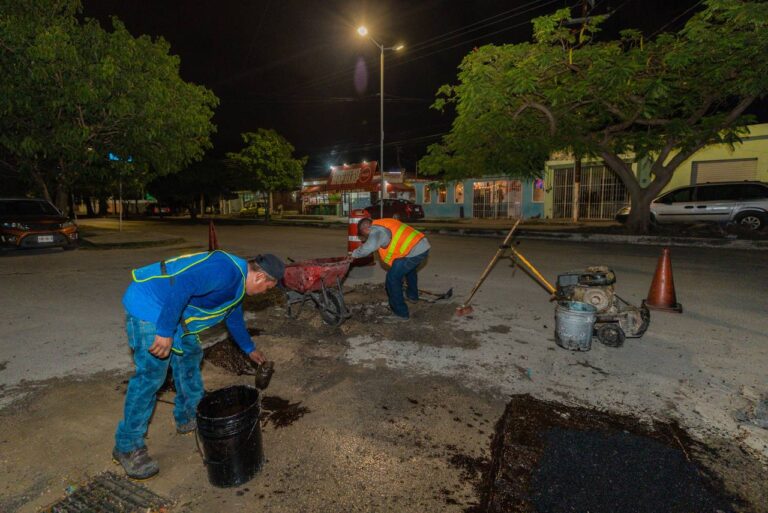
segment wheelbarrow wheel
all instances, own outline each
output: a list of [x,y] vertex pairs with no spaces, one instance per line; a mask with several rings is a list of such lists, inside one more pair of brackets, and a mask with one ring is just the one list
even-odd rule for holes
[[332,326],[338,326],[342,324],[347,317],[347,312],[343,298],[340,292],[334,289],[327,289],[326,291],[328,300],[319,306],[321,317],[325,324]]
[[603,344],[610,347],[619,347],[623,345],[625,338],[624,332],[618,324],[610,323],[605,323],[596,328],[596,334],[599,341]]

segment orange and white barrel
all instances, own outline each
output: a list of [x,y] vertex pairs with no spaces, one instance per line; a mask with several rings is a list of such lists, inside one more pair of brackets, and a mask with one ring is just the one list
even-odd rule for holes
[[[362,246],[363,242],[358,233],[358,224],[360,220],[365,218],[370,217],[367,211],[363,209],[353,209],[355,210],[350,210],[348,224],[348,254],[350,254],[359,247]],[[352,265],[359,266],[372,265],[374,262],[373,254],[368,256],[354,260]]]

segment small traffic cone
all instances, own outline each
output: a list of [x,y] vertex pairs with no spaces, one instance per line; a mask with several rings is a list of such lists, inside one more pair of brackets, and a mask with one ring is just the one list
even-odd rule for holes
[[646,300],[642,301],[644,305],[651,309],[663,311],[681,313],[683,307],[677,302],[672,272],[669,248],[664,248],[658,262],[653,280]]
[[209,252],[220,249],[219,246],[214,226],[213,220],[209,220],[209,239],[208,250]]

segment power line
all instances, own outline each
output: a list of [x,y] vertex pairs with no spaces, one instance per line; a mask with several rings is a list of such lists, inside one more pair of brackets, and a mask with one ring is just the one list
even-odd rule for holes
[[671,20],[664,25],[649,36],[649,39],[654,37],[660,33],[691,11],[696,8],[704,2],[701,0],[695,4],[687,9]]
[[[346,77],[356,69],[353,67],[336,72],[332,72],[322,76],[314,78],[297,85],[303,89],[328,83],[332,83],[342,76]],[[457,38],[469,32],[457,33],[455,32],[462,31],[475,24],[469,24],[439,36],[426,40],[427,41],[434,41],[427,44],[422,43],[418,43],[414,46],[417,52],[439,45],[448,40]],[[489,33],[478,35],[471,39],[447,47],[443,47],[422,56],[417,57],[407,61],[409,62],[469,43],[487,37],[528,24],[532,20],[526,20],[525,22],[519,23],[509,27]],[[528,3],[506,12],[516,11],[515,15],[507,16],[504,20],[512,18],[550,5],[558,2],[560,0],[538,0]],[[489,26],[498,23],[498,21],[484,25]],[[456,34],[446,38],[447,34]],[[525,8],[535,4],[535,7]],[[475,31],[475,29],[468,31],[470,32]],[[295,91],[296,87],[290,90]],[[395,63],[393,67],[400,63]]]

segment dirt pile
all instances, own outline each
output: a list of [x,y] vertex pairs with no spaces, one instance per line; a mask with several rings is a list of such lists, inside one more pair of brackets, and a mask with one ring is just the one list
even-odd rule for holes
[[[284,293],[273,290],[262,296],[255,296],[246,300],[244,306],[249,332],[255,336],[259,336],[296,339],[308,343],[325,342],[344,345],[349,337],[367,335],[380,339],[413,341],[434,346],[450,346],[473,347],[477,344],[471,333],[455,329],[442,329],[453,317],[455,306],[447,302],[409,304],[413,318],[407,323],[387,324],[381,320],[389,314],[386,292],[383,285],[371,285],[365,284],[345,291],[345,302],[353,316],[340,326],[335,327],[324,324],[319,314],[310,302],[305,305],[298,319],[287,317]],[[205,361],[237,375],[252,374],[254,369],[249,360],[230,338],[205,349]],[[167,389],[173,389],[169,379]]]

